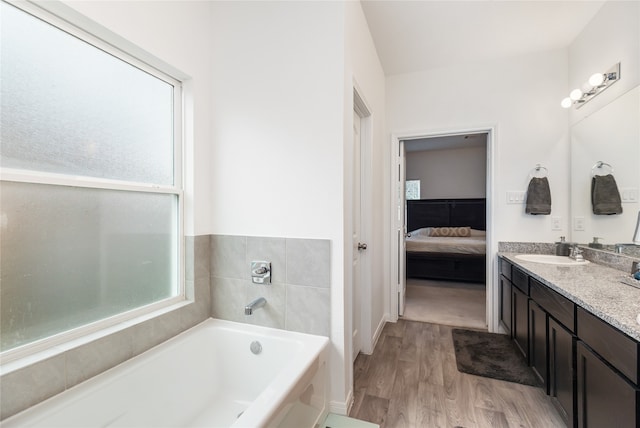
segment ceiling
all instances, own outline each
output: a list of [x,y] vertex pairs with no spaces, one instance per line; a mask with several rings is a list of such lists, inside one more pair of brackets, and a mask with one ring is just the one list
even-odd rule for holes
[[523,54],[567,47],[604,4],[605,0],[572,0],[568,1],[548,0],[505,0],[501,1],[483,0],[468,1],[448,0],[441,1],[425,0],[414,1],[392,0],[360,0],[385,74],[390,75],[413,72],[465,63],[496,59]]

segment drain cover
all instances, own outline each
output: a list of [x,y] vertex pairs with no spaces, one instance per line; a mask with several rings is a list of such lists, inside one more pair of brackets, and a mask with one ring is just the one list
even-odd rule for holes
[[251,352],[256,355],[260,354],[262,351],[262,346],[259,341],[255,341],[251,343],[250,348]]

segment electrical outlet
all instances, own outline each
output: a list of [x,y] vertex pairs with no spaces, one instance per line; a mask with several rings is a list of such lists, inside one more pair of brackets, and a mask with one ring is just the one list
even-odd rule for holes
[[562,230],[561,221],[562,223],[562,218],[559,216],[554,216],[551,218],[552,226],[552,230],[555,231],[560,231]]
[[638,202],[638,195],[639,193],[638,188],[624,187],[620,189],[621,201],[624,203],[629,203]]
[[585,229],[585,218],[582,216],[575,216],[574,219],[574,230],[577,231],[584,231]]
[[525,191],[507,191],[507,204],[524,204],[525,200]]

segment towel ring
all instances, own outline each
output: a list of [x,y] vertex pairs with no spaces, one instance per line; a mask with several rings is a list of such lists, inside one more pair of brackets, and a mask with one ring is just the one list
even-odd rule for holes
[[[548,176],[548,170],[546,167],[539,165],[541,164],[536,164],[535,168],[531,170],[530,175],[529,173],[530,178],[536,177],[538,178],[542,178]],[[539,176],[537,174],[543,174]]]
[[611,165],[607,163],[602,161],[599,161],[595,163],[591,169],[591,173],[592,177],[596,175],[604,175],[608,174],[604,171],[601,171],[602,169],[607,168],[609,169],[609,174],[613,174],[614,170],[612,166]]

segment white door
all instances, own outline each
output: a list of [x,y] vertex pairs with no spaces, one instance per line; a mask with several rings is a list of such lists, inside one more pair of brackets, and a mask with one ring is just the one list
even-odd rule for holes
[[399,149],[397,167],[398,180],[397,181],[398,190],[397,207],[397,228],[398,250],[398,315],[403,317],[405,309],[406,281],[406,260],[405,256],[406,250],[406,237],[407,233],[406,226],[406,193],[405,184],[406,180],[405,163],[405,146],[404,141],[399,141]]
[[360,334],[361,328],[361,297],[362,289],[361,278],[362,280],[360,257],[362,251],[366,250],[366,245],[360,241],[361,237],[362,193],[361,192],[362,188],[361,173],[362,169],[361,160],[361,118],[354,110],[353,115],[354,146],[353,159],[353,226],[353,231],[352,240],[354,248],[353,251],[352,282],[352,337],[353,343],[352,347],[353,351],[352,356],[354,360],[362,349]]

